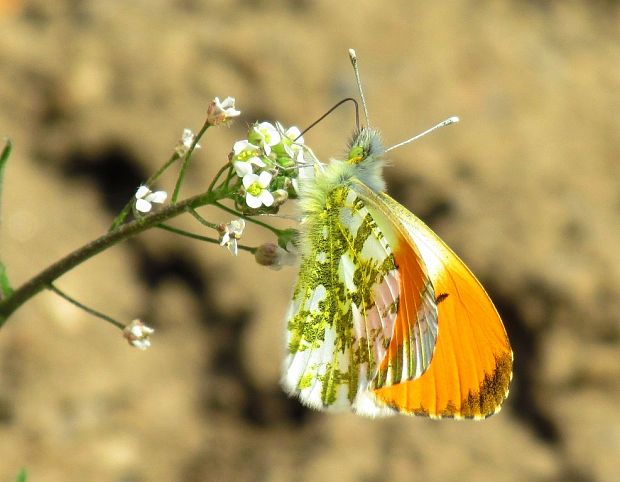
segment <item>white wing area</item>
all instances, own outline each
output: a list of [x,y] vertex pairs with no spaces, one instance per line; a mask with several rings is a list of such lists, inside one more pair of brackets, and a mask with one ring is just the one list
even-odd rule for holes
[[298,396],[305,405],[322,410],[339,410],[350,409],[365,416],[380,416],[392,414],[394,410],[377,403],[369,387],[386,355],[394,329],[399,301],[400,276],[389,244],[364,203],[354,191],[343,187],[331,192],[321,219],[310,219],[308,230],[302,234],[303,252],[299,275],[287,317],[287,354],[284,364],[282,383],[288,393]]

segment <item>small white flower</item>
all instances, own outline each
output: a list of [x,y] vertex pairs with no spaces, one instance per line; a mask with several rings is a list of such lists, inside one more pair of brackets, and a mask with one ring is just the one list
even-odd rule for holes
[[221,102],[217,96],[209,105],[207,109],[207,123],[213,126],[216,126],[230,121],[235,117],[239,116],[241,112],[235,109],[235,99],[232,97],[227,97]]
[[235,109],[235,98],[229,96],[224,99],[221,103],[217,96],[214,101],[217,108],[223,112],[227,117],[235,117],[239,116],[241,112]]
[[283,126],[278,122],[276,122],[276,126],[278,130],[282,136],[282,145],[287,154],[292,158],[295,158],[297,153],[303,149],[304,139],[300,136],[301,132],[296,126],[292,126],[285,130]]
[[242,219],[236,219],[227,224],[220,225],[218,229],[221,235],[220,246],[227,246],[230,252],[235,256],[237,256],[238,250],[237,241],[240,239],[245,227],[245,221]]
[[168,194],[164,191],[160,191],[152,192],[146,185],[141,185],[136,192],[135,195],[136,200],[135,205],[136,210],[140,212],[145,213],[149,212],[152,208],[152,203],[161,203],[165,202]]
[[[179,142],[175,148],[175,150],[179,156],[184,156],[190,148],[195,139],[195,135],[190,129],[186,128],[183,131],[182,136]],[[194,149],[199,149],[201,148],[200,144],[196,144]]]
[[269,172],[263,171],[258,175],[251,173],[244,176],[242,181],[246,191],[246,202],[248,206],[255,209],[260,207],[262,204],[268,207],[273,204],[274,198],[272,194],[268,189],[272,176]]
[[281,139],[281,136],[277,129],[271,123],[267,122],[263,122],[254,126],[253,129],[257,136],[260,140],[260,144],[264,151],[267,156],[269,156],[271,152],[271,146],[274,146],[280,143]]
[[233,147],[233,153],[234,155],[233,166],[238,177],[243,178],[244,176],[253,172],[252,165],[256,165],[260,167],[265,167],[266,165],[260,158],[258,155],[260,151],[258,147],[252,144],[247,140],[236,141]]
[[123,336],[128,340],[129,344],[141,350],[145,350],[152,345],[149,337],[155,330],[146,325],[145,325],[140,319],[135,319],[123,328]]

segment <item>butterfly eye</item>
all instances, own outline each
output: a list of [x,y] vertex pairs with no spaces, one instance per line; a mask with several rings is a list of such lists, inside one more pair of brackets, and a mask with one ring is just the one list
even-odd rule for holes
[[351,164],[357,164],[367,157],[367,154],[365,150],[362,146],[353,146],[349,152],[348,157],[348,162]]

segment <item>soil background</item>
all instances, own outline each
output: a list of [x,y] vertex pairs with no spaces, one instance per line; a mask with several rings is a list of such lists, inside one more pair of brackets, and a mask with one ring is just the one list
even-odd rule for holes
[[[137,186],[167,159],[185,127],[199,130],[211,98],[233,95],[243,115],[231,128],[211,129],[194,158],[183,194],[200,193],[226,158],[233,142],[244,137],[246,126],[257,118],[306,127],[340,99],[357,93],[346,49],[357,49],[372,123],[381,129],[387,146],[411,136],[450,115],[460,115],[463,122],[391,153],[392,166],[385,171],[391,194],[426,221],[476,271],[502,315],[516,355],[512,391],[501,413],[483,422],[436,421],[402,416],[374,421],[348,414],[331,415],[312,412],[284,395],[278,385],[282,354],[283,320],[296,269],[267,270],[243,253],[234,259],[225,249],[154,230],[117,246],[59,279],[58,286],[85,303],[127,322],[139,316],[156,329],[151,350],[143,352],[130,348],[113,327],[82,312],[51,293],[41,293],[12,317],[0,332],[0,481],[10,481],[25,466],[31,481],[422,481],[613,481],[620,472],[620,121],[620,4],[616,1],[455,0],[446,2],[265,0],[0,1],[0,135],[11,137],[15,149],[6,170],[0,254],[16,287],[58,258],[103,233]],[[305,136],[307,142],[322,159],[341,154],[355,122],[351,107],[341,108]],[[249,228],[244,239],[251,244],[272,240],[266,232]],[[231,219],[221,211],[204,211],[211,220],[225,222]],[[182,218],[175,225],[199,232],[196,221]],[[155,187],[171,191],[175,176],[169,175]]]

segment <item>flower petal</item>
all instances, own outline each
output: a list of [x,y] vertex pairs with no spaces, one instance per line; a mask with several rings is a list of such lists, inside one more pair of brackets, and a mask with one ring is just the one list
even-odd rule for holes
[[261,172],[257,179],[261,187],[266,188],[268,187],[272,179],[272,174],[266,171],[262,171],[264,172]]
[[147,187],[149,186],[141,185],[137,190],[135,194],[136,199],[140,199],[142,198],[150,192],[150,189]]
[[238,252],[238,246],[237,241],[238,240],[234,239],[228,244],[228,248],[232,255],[237,256]]
[[285,136],[299,144],[303,144],[304,140],[303,141],[303,137],[300,137],[301,132],[298,127],[294,126],[291,126],[290,128],[286,130],[285,135]]
[[239,161],[234,161],[233,166],[238,177],[242,178],[247,175],[252,173],[252,167],[250,163],[249,162]]
[[151,203],[146,200],[142,199],[137,199],[137,200],[135,204],[135,208],[140,212],[146,213],[150,211],[152,206]]
[[257,175],[252,173],[249,173],[243,176],[242,182],[245,188],[247,188],[250,186],[259,179],[259,175],[258,177]]
[[264,161],[259,157],[258,156],[254,156],[248,160],[249,163],[254,164],[260,167],[265,167],[266,165]]
[[222,108],[225,109],[232,107],[234,107],[235,100],[233,97],[227,96],[221,103]]
[[250,147],[254,148],[256,147],[251,144],[250,144],[248,140],[242,140],[235,142],[233,146],[233,151],[235,155],[237,155]]
[[157,191],[152,193],[151,193],[146,196],[145,199],[146,200],[152,203],[164,203],[167,197],[167,193],[164,191]]
[[255,127],[255,128],[257,132],[265,133],[266,132],[270,132],[276,130],[275,126],[269,122],[268,121],[264,121],[260,123]]
[[267,190],[262,190],[259,196],[259,199],[261,203],[268,207],[272,205],[274,202],[274,198],[272,194],[272,193]]
[[231,232],[240,237],[245,227],[245,220],[241,219],[234,219],[236,220],[232,220],[229,224]]
[[262,204],[261,200],[257,197],[250,194],[251,193],[246,193],[246,204],[250,207],[254,209],[259,208]]

